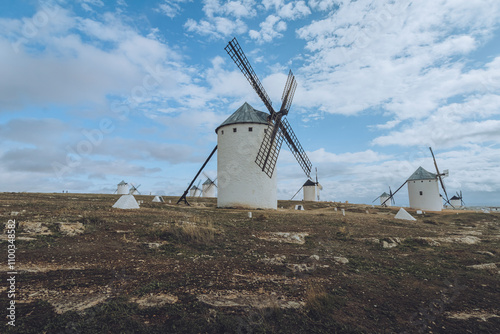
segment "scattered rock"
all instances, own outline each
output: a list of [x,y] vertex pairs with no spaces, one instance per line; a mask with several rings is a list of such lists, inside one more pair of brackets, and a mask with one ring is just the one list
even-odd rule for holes
[[482,242],[480,241],[482,240],[477,237],[473,236],[455,236],[451,237],[440,237],[436,238],[426,237],[416,237],[415,240],[420,240],[425,242],[431,246],[440,246],[440,242],[449,243],[459,243],[471,245],[476,244]]
[[297,309],[303,306],[303,302],[288,301],[281,297],[277,297],[276,295],[256,294],[252,294],[245,291],[223,291],[213,292],[209,294],[202,294],[197,297],[199,301],[212,306],[219,307],[244,307],[265,308],[278,307],[284,309]]
[[287,266],[286,267],[295,273],[300,272],[312,272],[312,271],[316,270],[317,266],[313,264],[314,265],[310,265],[303,263],[301,264],[287,264]]
[[153,294],[145,296],[139,298],[139,297],[132,298],[131,301],[138,304],[140,308],[157,307],[162,306],[168,304],[173,304],[177,302],[178,301],[178,297],[174,295],[159,293],[161,294]]
[[447,312],[445,313],[446,317],[454,319],[465,320],[471,319],[472,318],[476,318],[480,320],[485,322],[489,320],[491,318],[500,318],[500,315],[497,314],[487,313],[483,311],[474,311],[469,313],[463,312],[457,312],[453,313],[451,312]]
[[143,244],[149,248],[152,249],[157,249],[166,243],[152,242],[148,242]]
[[268,258],[266,257],[259,260],[259,261],[267,264],[276,265],[283,265],[285,260],[286,260],[286,256],[284,255],[276,255],[272,258]]
[[493,257],[495,256],[494,254],[488,251],[476,251],[476,253],[486,255]]
[[257,238],[268,241],[279,242],[283,242],[297,244],[304,244],[305,242],[305,237],[309,235],[308,233],[302,232],[297,233],[291,232],[270,232],[262,235]]
[[380,239],[376,238],[361,238],[361,240],[371,243],[378,244],[380,243]]
[[497,265],[494,263],[485,263],[487,264],[482,264],[467,266],[467,268],[475,269],[480,270],[495,270],[497,269]]
[[40,235],[48,235],[52,234],[52,230],[51,232],[47,226],[46,226],[41,222],[29,222],[25,221],[27,222],[20,222],[19,225],[20,230],[24,232],[24,233]]
[[390,249],[398,246],[403,241],[398,237],[390,237],[383,240],[382,239],[382,244],[383,248]]
[[103,302],[107,299],[107,296],[102,294],[96,294],[92,295],[66,295],[62,298],[49,298],[48,301],[54,306],[56,313],[61,314],[70,311],[74,311],[78,312],[92,307]]
[[334,261],[338,264],[345,264],[349,263],[349,260],[347,258],[343,257],[338,257],[334,256]]
[[454,242],[461,244],[474,245],[480,243],[481,241],[482,240],[477,237],[475,237],[468,235],[464,237],[457,237],[451,238],[453,243]]
[[73,223],[59,222],[59,231],[64,235],[71,236],[75,236],[84,232],[85,228],[83,224],[79,222]]
[[317,255],[312,255],[308,258],[312,261],[319,261],[320,257]]
[[441,246],[441,244],[439,242],[432,238],[426,237],[415,237],[417,238],[413,238],[417,241],[419,241],[430,246],[435,247]]

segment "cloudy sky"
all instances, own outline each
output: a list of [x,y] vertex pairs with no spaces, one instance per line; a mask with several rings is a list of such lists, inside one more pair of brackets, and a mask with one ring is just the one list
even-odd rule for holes
[[[111,193],[122,179],[139,185],[143,193],[180,195],[216,144],[215,128],[246,101],[260,111],[266,108],[223,49],[229,40],[236,36],[275,105],[279,104],[289,67],[295,72],[298,86],[288,119],[317,171],[324,188],[321,199],[369,203],[382,192],[400,185],[420,166],[435,172],[428,146],[433,147],[440,169],[450,169],[445,182],[449,195],[461,190],[467,205],[500,205],[500,2],[496,0],[362,0],[354,1],[330,0],[286,1],[274,0],[204,1],[172,0],[168,1],[24,0],[0,2],[0,191],[74,192]],[[301,169],[285,146],[278,163],[278,198],[289,199],[306,179]],[[405,187],[396,195],[396,204],[408,204]],[[207,174],[216,176],[216,159],[207,165]]]

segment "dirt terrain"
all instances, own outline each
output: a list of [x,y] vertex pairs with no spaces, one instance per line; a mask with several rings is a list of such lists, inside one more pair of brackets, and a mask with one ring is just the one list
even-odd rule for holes
[[[16,326],[7,326],[7,319],[3,316],[6,333],[498,333],[500,326],[500,214],[469,211],[418,214],[408,210],[418,221],[397,220],[393,218],[399,208],[383,208],[345,203],[280,201],[278,210],[216,209],[216,199],[196,199],[188,206],[175,204],[177,198],[165,197],[166,203],[152,203],[153,196],[136,196],[142,203],[139,210],[123,210],[111,208],[119,195],[0,193],[0,206],[2,273],[10,271],[7,265],[7,224],[10,219],[16,221]],[[0,300],[4,314],[9,303],[7,282],[3,279]],[[294,211],[295,204],[304,204],[305,211]]]

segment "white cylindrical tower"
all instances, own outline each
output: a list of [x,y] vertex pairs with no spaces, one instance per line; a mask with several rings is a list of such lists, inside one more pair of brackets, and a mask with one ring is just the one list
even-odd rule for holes
[[208,179],[202,184],[202,197],[215,197],[215,184],[213,184],[213,182]]
[[129,194],[129,187],[127,183],[126,183],[122,180],[117,186],[117,194],[121,195],[128,194]]
[[454,207],[455,208],[461,208],[462,206],[462,200],[461,198],[457,196],[453,196],[450,200],[450,205]]
[[385,204],[383,205],[390,207],[388,206],[392,206],[391,200],[387,200],[390,198],[390,195],[385,192],[381,195],[380,196],[380,205],[382,205],[385,201]]
[[303,188],[303,197],[304,201],[317,201],[317,184],[311,181],[312,180],[308,180],[304,183]]
[[255,162],[258,152],[268,126],[267,119],[269,114],[256,110],[246,102],[216,129],[218,141],[217,168],[218,184],[218,192],[217,203],[218,207],[241,207],[246,208],[277,209],[277,181],[276,176],[277,172],[275,169],[271,178],[265,173],[261,169]]
[[190,188],[189,195],[191,197],[195,197],[199,196],[200,192],[200,190],[197,186],[193,186]]
[[420,166],[407,181],[410,206],[411,208],[429,211],[442,211],[443,204],[442,203],[442,198],[439,192],[439,188],[437,175],[427,171]]

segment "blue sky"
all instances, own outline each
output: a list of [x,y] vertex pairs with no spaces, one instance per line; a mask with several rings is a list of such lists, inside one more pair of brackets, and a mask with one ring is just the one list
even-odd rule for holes
[[[440,169],[451,170],[445,181],[449,195],[461,190],[467,205],[500,205],[500,4],[497,0],[345,1],[330,0],[292,1],[267,0],[217,1],[146,1],[54,0],[50,1],[5,1],[0,4],[0,191],[79,192],[111,193],[122,179],[139,185],[143,193],[180,195],[217,142],[214,129],[246,101],[259,110],[266,109],[224,50],[226,43],[236,36],[274,104],[278,106],[289,68],[296,74],[298,86],[288,119],[311,160],[324,187],[321,199],[368,204],[383,191],[396,188],[420,166],[435,172],[428,147],[433,147]],[[278,163],[278,198],[289,199],[306,179],[301,169],[285,146]],[[396,195],[396,204],[408,204],[405,187]],[[216,177],[216,159],[207,165],[207,174]]]

